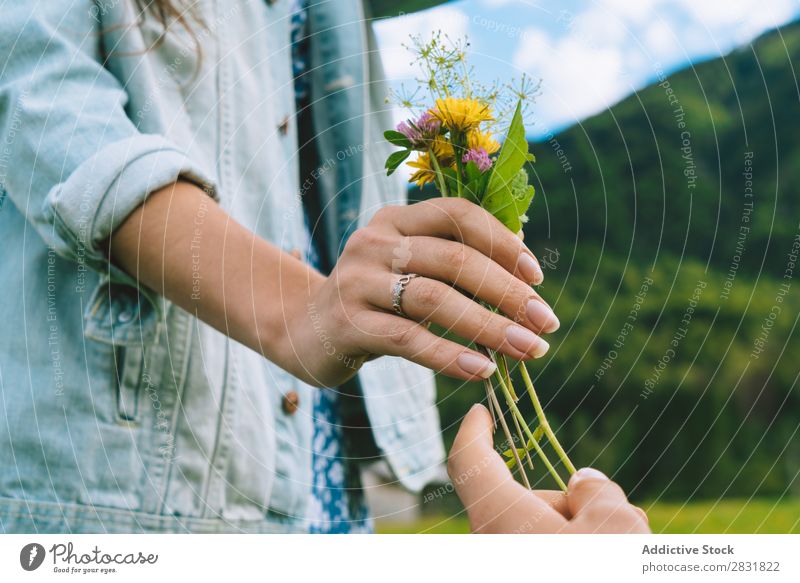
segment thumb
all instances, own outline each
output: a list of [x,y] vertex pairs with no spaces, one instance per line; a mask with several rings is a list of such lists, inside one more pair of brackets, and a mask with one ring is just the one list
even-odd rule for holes
[[610,532],[631,531],[638,532],[641,526],[646,527],[639,512],[629,503],[625,494],[619,485],[612,481],[604,473],[592,468],[584,468],[573,474],[568,484],[567,503],[573,518],[573,524],[588,532]]
[[475,404],[469,411],[462,422],[450,452],[448,463],[448,472],[458,494],[466,507],[482,499],[490,493],[504,490],[508,487],[516,487],[510,471],[503,460],[494,449],[493,435],[494,423],[491,415],[484,405]]
[[475,405],[465,416],[450,452],[448,464],[448,471],[457,493],[467,511],[473,531],[482,532],[554,532],[566,524],[564,517],[557,509],[562,499],[550,495],[542,498],[516,482],[501,456],[494,450],[493,443],[494,424],[490,412],[481,405]]

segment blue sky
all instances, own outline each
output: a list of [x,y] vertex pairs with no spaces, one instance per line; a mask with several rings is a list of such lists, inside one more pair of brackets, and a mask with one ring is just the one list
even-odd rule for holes
[[565,127],[603,110],[654,79],[658,70],[669,72],[692,63],[728,53],[731,49],[748,42],[767,30],[800,17],[800,0],[597,0],[593,1],[461,0],[426,11],[376,23],[376,31],[388,76],[394,85],[412,81],[414,73],[408,53],[400,47],[410,34],[424,34],[440,29],[456,37],[468,36],[472,44],[471,59],[479,77],[486,79],[518,77],[523,71],[542,81],[542,89],[535,108],[535,124],[528,131],[534,137]]

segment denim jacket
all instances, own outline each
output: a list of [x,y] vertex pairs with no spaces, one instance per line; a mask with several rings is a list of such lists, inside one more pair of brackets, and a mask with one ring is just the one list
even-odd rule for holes
[[[101,245],[148,194],[181,178],[198,184],[237,221],[288,252],[307,246],[301,206],[290,57],[288,1],[204,0],[198,3],[203,24],[191,34],[176,25],[166,34],[152,18],[137,22],[130,0],[9,1],[4,4],[0,27],[0,272],[5,288],[0,303],[0,531],[303,532],[310,481],[311,387],[147,289],[107,261]],[[327,248],[336,252],[351,231],[366,222],[380,205],[404,202],[404,186],[387,178],[382,169],[387,150],[380,134],[392,123],[384,102],[386,91],[366,11],[387,14],[392,3],[335,0],[311,5],[313,114],[323,163],[315,178],[327,212]],[[366,364],[359,374],[364,406],[377,444],[404,486],[417,491],[435,474],[443,458],[431,373],[400,359],[384,358]],[[282,398],[292,390],[299,395],[299,410],[282,407]],[[186,221],[203,222],[202,212]],[[415,2],[415,9],[435,2]]]

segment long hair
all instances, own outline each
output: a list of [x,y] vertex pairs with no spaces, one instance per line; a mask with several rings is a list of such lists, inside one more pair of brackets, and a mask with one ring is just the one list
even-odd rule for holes
[[156,48],[164,41],[164,36],[169,33],[170,29],[175,26],[179,26],[187,31],[191,37],[198,60],[194,75],[198,74],[200,70],[203,56],[201,43],[196,33],[199,28],[204,31],[208,30],[201,16],[197,13],[195,5],[198,0],[133,0],[139,14],[139,18],[152,18],[161,24],[165,32],[148,50]]
[[149,16],[156,19],[165,29],[177,24],[191,33],[195,26],[204,26],[194,7],[195,2],[192,0],[135,0],[135,3],[140,11],[142,17]]

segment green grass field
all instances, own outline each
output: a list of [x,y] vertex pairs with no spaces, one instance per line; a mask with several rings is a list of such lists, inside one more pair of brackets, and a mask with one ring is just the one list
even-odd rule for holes
[[[699,534],[722,533],[737,534],[760,533],[800,533],[800,499],[785,499],[780,501],[766,500],[745,500],[731,499],[717,502],[709,501],[694,502],[685,504],[675,503],[658,503],[641,505],[649,515],[651,527],[655,533],[690,533]],[[464,515],[452,517],[427,517],[414,524],[394,524],[387,522],[379,522],[376,529],[380,533],[427,533],[436,534],[468,532],[468,525]]]

